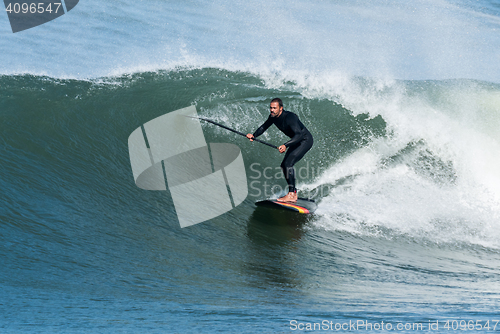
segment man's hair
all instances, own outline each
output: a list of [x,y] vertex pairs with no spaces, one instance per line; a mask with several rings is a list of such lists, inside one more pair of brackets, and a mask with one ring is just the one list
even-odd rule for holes
[[281,99],[279,98],[275,98],[270,102],[273,103],[277,102],[281,108],[282,106],[283,108],[283,103]]

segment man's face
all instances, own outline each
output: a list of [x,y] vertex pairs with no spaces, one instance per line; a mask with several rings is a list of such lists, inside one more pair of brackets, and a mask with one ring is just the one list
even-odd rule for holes
[[283,107],[280,107],[278,102],[272,102],[270,105],[270,111],[271,117],[278,117],[281,113],[283,109]]

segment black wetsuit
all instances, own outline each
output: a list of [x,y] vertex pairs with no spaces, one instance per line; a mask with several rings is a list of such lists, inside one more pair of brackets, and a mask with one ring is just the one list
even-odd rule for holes
[[279,117],[275,117],[269,116],[265,123],[256,130],[252,136],[257,137],[263,133],[273,124],[274,124],[291,139],[284,144],[288,149],[282,162],[281,167],[288,185],[290,192],[295,192],[295,171],[293,167],[311,148],[313,144],[313,138],[311,134],[307,129],[300,121],[297,115],[291,112],[283,110]]

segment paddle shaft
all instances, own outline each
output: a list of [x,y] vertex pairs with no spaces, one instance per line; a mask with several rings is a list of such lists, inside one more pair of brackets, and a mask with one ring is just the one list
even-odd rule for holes
[[[201,117],[196,117],[188,116],[186,117],[197,118],[213,124],[230,131],[240,135],[246,137],[246,134],[243,133],[213,121],[212,120]],[[274,145],[258,139],[254,138],[253,140],[271,147],[275,149],[279,148],[278,147]]]

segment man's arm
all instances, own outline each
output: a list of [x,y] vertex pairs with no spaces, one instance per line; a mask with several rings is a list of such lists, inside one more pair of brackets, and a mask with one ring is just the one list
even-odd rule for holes
[[259,136],[267,130],[273,123],[273,121],[270,116],[269,116],[265,123],[260,126],[253,134],[247,134],[246,137],[253,141],[253,139]]
[[273,124],[273,120],[272,120],[271,116],[269,116],[265,123],[260,126],[253,134],[253,135],[255,138],[259,136],[263,133]]

